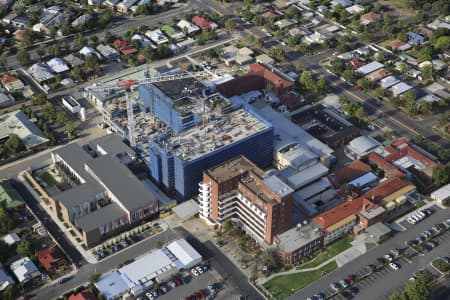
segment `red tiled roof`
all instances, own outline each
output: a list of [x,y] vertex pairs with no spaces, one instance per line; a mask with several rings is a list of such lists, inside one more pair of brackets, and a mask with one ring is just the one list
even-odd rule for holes
[[1,81],[4,85],[5,84],[13,82],[20,80],[18,77],[12,75],[6,74],[4,74],[1,79]]
[[394,178],[399,177],[397,178],[402,178],[406,175],[405,174],[399,170],[396,166],[386,160],[382,157],[376,153],[373,152],[368,155],[368,159],[370,163],[377,165],[377,167],[385,172],[385,177],[390,178]]
[[352,58],[351,60],[347,62],[347,64],[350,68],[355,69],[357,69],[362,66],[366,63],[356,58]]
[[263,65],[258,63],[255,63],[250,65],[250,69],[249,74],[253,74],[261,76],[272,85],[273,85],[276,92],[280,95],[282,94],[282,91],[285,91],[294,87],[294,83],[293,82],[286,79],[277,74],[273,71],[267,68]]
[[390,42],[390,45],[392,49],[397,49],[407,44],[407,43],[400,40],[394,40]]
[[267,11],[261,15],[262,17],[266,19],[271,18],[276,18],[280,16],[279,14],[271,10]]
[[125,47],[121,49],[120,48],[120,52],[124,55],[128,55],[133,54],[137,52],[137,49],[134,48],[130,46],[126,47]]
[[324,229],[329,227],[352,215],[354,215],[361,211],[365,204],[367,206],[375,205],[371,201],[363,197],[358,197],[358,198],[351,200],[346,201],[335,207],[327,211],[316,216],[313,220]]
[[51,270],[54,267],[59,267],[64,265],[67,263],[63,255],[59,249],[55,246],[48,248],[42,250],[36,251],[36,255],[39,261],[45,269],[47,271]]
[[192,21],[195,25],[199,26],[202,30],[209,29],[211,29],[211,26],[215,23],[207,19],[200,16],[195,16],[192,18]]
[[77,294],[73,294],[68,297],[68,300],[97,300],[97,299],[93,293],[90,290],[86,289]]
[[410,184],[404,180],[400,178],[394,178],[390,180],[382,183],[367,192],[362,196],[365,197],[376,203],[387,196],[392,194],[404,187]]
[[338,170],[335,174],[335,179],[337,184],[340,185],[344,184],[359,177],[364,175],[372,170],[370,166],[363,162],[359,160],[356,160],[350,164],[345,167]]
[[128,41],[123,40],[119,39],[116,39],[113,43],[112,42],[113,46],[119,49],[121,49],[129,46],[130,45]]
[[381,15],[373,12],[371,12],[361,15],[360,20],[360,21],[368,24],[379,20],[381,19]]

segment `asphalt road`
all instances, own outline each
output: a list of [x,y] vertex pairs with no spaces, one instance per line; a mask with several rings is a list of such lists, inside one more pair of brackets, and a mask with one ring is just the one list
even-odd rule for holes
[[[433,207],[436,211],[433,215],[405,231],[396,233],[394,237],[347,264],[301,290],[289,298],[292,300],[305,299],[318,292],[322,292],[328,295],[333,294],[329,283],[336,282],[351,274],[363,274],[366,272],[365,268],[369,263],[376,264],[378,258],[389,252],[390,249],[397,248],[406,248],[404,242],[415,238],[425,230],[430,229],[432,226],[449,218],[448,210],[444,210]],[[448,232],[441,238],[436,240],[441,243],[439,246],[423,256],[416,255],[413,259],[413,263],[410,264],[404,260],[399,261],[401,268],[397,271],[393,271],[388,267],[384,270],[377,273],[361,283],[357,284],[360,291],[354,299],[369,300],[387,299],[390,294],[402,288],[404,284],[411,276],[414,271],[427,267],[432,260],[437,257],[450,255],[450,232]]]
[[241,292],[243,296],[248,296],[247,300],[263,299],[261,295],[249,284],[247,279],[233,263],[210,241],[202,243],[182,227],[178,227],[174,229],[182,236],[202,255],[204,259],[208,260],[212,268],[214,268],[227,282],[227,284],[231,284],[233,287]]

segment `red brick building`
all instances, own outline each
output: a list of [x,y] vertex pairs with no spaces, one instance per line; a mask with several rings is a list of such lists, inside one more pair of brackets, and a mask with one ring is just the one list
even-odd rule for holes
[[210,208],[204,217],[217,224],[221,224],[228,219],[233,219],[247,232],[258,241],[272,244],[274,236],[287,230],[291,227],[291,216],[293,204],[293,190],[276,176],[267,176],[264,172],[243,156],[239,156],[204,172],[203,181],[200,185],[205,192],[200,191],[201,206],[206,205]]

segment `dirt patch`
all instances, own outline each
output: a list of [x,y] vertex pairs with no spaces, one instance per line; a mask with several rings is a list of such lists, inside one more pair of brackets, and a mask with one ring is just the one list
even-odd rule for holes
[[391,9],[399,16],[406,16],[413,17],[417,14],[415,10],[410,8],[408,4],[408,0],[391,0],[389,1],[379,1],[379,3],[390,8]]

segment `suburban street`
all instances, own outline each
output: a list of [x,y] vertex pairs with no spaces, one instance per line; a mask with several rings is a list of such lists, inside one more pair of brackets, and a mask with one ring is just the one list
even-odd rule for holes
[[[322,292],[328,295],[332,294],[330,283],[339,281],[349,275],[359,275],[367,272],[365,267],[370,263],[376,264],[378,258],[389,252],[390,249],[399,248],[406,248],[404,242],[408,240],[414,239],[424,231],[431,228],[432,226],[449,218],[448,210],[443,210],[434,206],[435,213],[431,216],[417,224],[412,226],[405,231],[396,233],[394,237],[369,251],[356,259],[308,286],[293,295],[288,299],[305,299],[318,292]],[[387,299],[389,295],[396,291],[401,290],[403,286],[416,270],[426,268],[432,260],[437,257],[450,255],[450,232],[446,232],[441,238],[435,239],[439,242],[439,246],[423,256],[418,255],[413,258],[412,265],[402,258],[398,261],[401,267],[397,272],[387,267],[381,271],[374,274],[366,280],[356,285],[360,290],[354,299],[368,300]]]

